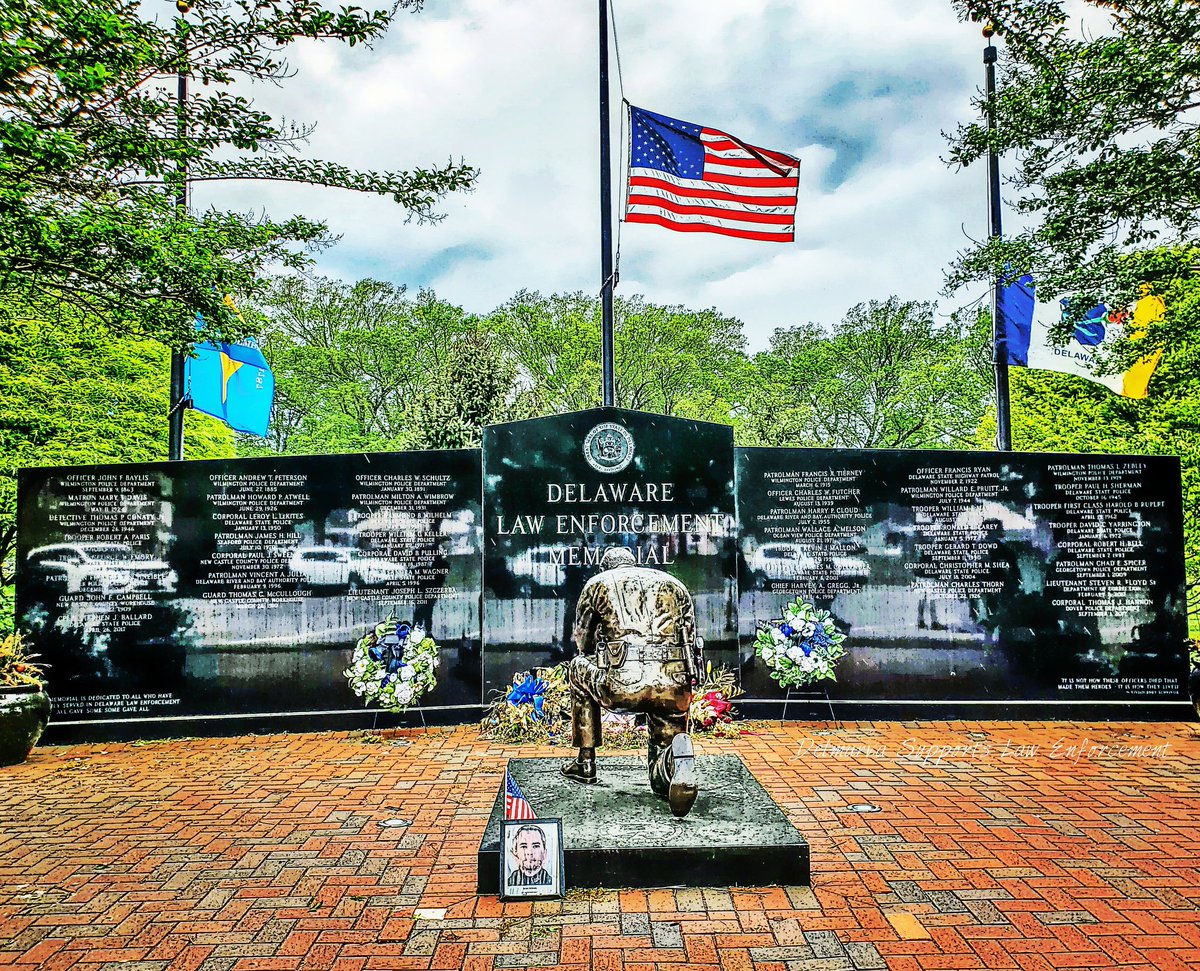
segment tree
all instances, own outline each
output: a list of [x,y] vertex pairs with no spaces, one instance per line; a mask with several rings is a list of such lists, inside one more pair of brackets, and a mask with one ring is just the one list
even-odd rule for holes
[[[741,322],[711,309],[697,311],[679,306],[658,306],[638,296],[616,299],[614,310],[614,376],[617,405],[672,416],[728,422],[736,389],[747,368]],[[601,405],[601,310],[599,298],[581,293],[545,297],[536,292],[521,291],[486,318],[488,328],[495,332],[505,352],[518,363],[521,375],[530,382],[545,414],[579,410]]]
[[[1042,301],[1070,297],[1077,317],[1102,300],[1110,306],[1129,306],[1148,283],[1172,305],[1171,290],[1191,278],[1200,248],[1200,125],[1193,110],[1200,105],[1200,6],[1192,0],[1087,0],[1083,10],[1090,16],[1083,30],[1068,21],[1064,0],[954,0],[959,13],[993,21],[1002,40],[998,90],[994,100],[977,102],[981,115],[992,114],[996,128],[990,132],[984,121],[960,127],[950,138],[950,161],[967,166],[993,149],[1015,166],[1003,191],[1023,228],[963,253],[950,272],[949,286],[1014,270],[1033,273]],[[1148,344],[1125,350],[1131,356],[1150,346],[1167,346],[1189,328],[1169,308],[1167,320],[1147,335]]]
[[477,447],[482,443],[483,426],[535,416],[535,399],[529,392],[517,387],[517,366],[504,356],[495,337],[479,330],[460,335],[452,344],[445,365],[430,375],[430,380],[413,399],[413,448],[452,448]]
[[[17,469],[22,467],[156,461],[167,458],[167,426],[161,416],[167,411],[169,352],[155,341],[115,333],[95,319],[78,312],[38,313],[38,308],[0,307],[0,590],[11,587],[15,566]],[[217,419],[191,411],[186,416],[190,455],[197,458],[227,457],[233,455],[233,433]],[[11,606],[0,610],[0,631],[11,629]]]
[[[191,181],[242,179],[297,182],[388,196],[420,220],[437,218],[433,207],[442,194],[471,186],[477,172],[461,163],[407,172],[354,171],[339,164],[302,158],[297,151],[311,129],[284,125],[256,107],[236,84],[251,81],[282,82],[290,73],[280,51],[297,38],[367,45],[389,26],[391,11],[325,7],[320,0],[198,0],[190,13],[165,26],[150,18],[135,0],[11,0],[0,6],[0,142],[0,288],[10,299],[50,299],[178,347],[194,339],[193,314],[199,310],[212,328],[235,335],[238,321],[221,304],[225,293],[244,295],[260,290],[264,266],[301,267],[308,259],[305,250],[331,242],[324,223],[297,217],[280,220],[228,212],[185,213],[176,203],[185,173]],[[174,79],[183,70],[192,81],[184,110],[177,107]],[[420,0],[398,0],[397,7],[417,7]]]
[[263,334],[262,346],[277,380],[276,403],[268,440],[242,437],[240,454],[292,454],[478,445],[480,424],[530,416],[528,401],[516,384],[516,370],[482,328],[479,320],[427,290],[407,298],[404,288],[371,279],[348,284],[321,278],[287,277],[274,279],[264,301],[246,309],[247,320]]
[[893,297],[854,306],[831,332],[813,324],[774,331],[769,350],[754,356],[754,375],[738,417],[739,439],[744,444],[854,447],[861,448],[964,448],[973,442],[990,388],[985,321],[975,320],[970,331],[958,317],[939,327],[935,322],[933,303],[901,302]]

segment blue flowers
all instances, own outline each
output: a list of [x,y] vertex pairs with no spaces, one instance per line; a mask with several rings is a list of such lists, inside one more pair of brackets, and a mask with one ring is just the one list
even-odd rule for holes
[[521,683],[514,685],[507,697],[508,704],[515,706],[532,705],[534,712],[533,716],[534,720],[540,720],[543,716],[542,711],[546,686],[545,682],[531,675],[527,675]]
[[784,635],[784,637],[791,638],[795,633],[794,628],[789,624],[785,622],[780,627],[780,633]]

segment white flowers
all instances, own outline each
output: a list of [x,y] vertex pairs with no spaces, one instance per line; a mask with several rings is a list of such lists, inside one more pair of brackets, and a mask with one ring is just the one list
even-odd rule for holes
[[817,610],[813,604],[799,598],[783,606],[781,620],[759,625],[755,641],[755,652],[766,666],[772,678],[785,688],[802,686],[825,679],[836,680],[835,663],[846,654],[843,644],[846,635],[839,630],[829,611]]
[[400,712],[417,703],[424,694],[436,686],[436,670],[438,666],[438,646],[422,626],[411,627],[390,618],[359,640],[351,656],[350,663],[343,673],[355,695],[388,710]]

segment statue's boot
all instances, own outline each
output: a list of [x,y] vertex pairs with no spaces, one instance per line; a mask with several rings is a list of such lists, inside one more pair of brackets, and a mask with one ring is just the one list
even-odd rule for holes
[[565,777],[574,781],[586,784],[594,784],[598,782],[595,757],[580,756],[575,759],[561,764],[560,769]]
[[686,733],[674,736],[671,749],[673,768],[668,795],[668,800],[672,813],[677,817],[684,817],[689,813],[697,797],[698,789],[694,752],[690,737]]

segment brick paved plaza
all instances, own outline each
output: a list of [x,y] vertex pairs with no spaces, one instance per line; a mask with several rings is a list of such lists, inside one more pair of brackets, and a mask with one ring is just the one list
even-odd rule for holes
[[562,901],[506,904],[474,895],[476,849],[507,758],[562,752],[481,743],[473,726],[376,736],[342,733],[42,747],[26,765],[0,770],[0,966],[58,969],[433,969],[572,966],[749,971],[952,968],[1200,968],[1200,726],[1181,723],[929,723],[770,723],[735,741],[705,741],[701,752],[737,752],[812,844],[813,886],[640,892],[575,891]]

